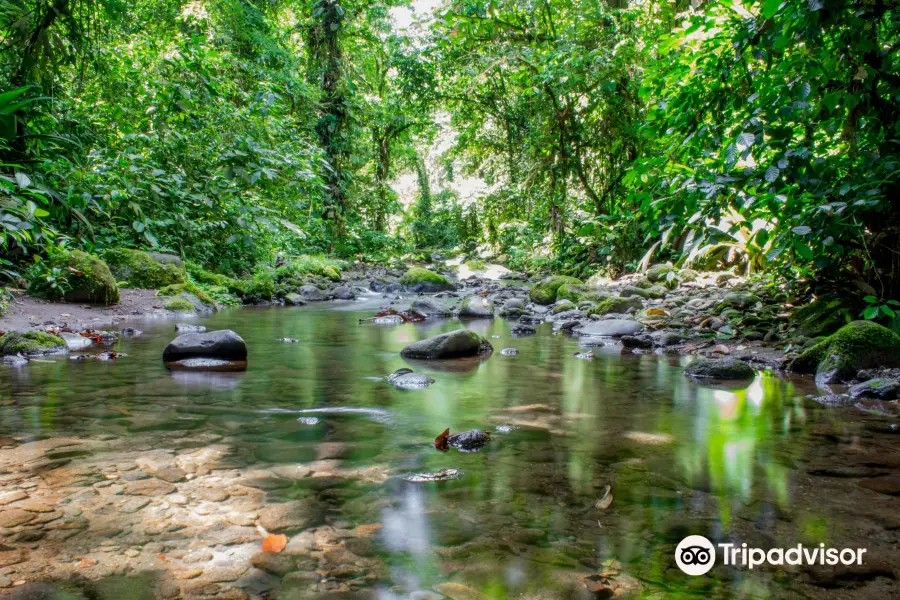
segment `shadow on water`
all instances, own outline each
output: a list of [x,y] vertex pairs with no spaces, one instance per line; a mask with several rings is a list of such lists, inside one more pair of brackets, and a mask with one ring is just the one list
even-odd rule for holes
[[[248,370],[238,373],[167,371],[159,356],[175,334],[172,322],[148,322],[141,337],[121,339],[114,348],[129,356],[113,363],[54,360],[0,373],[0,391],[8,402],[0,407],[0,463],[6,487],[59,502],[59,508],[3,528],[0,554],[17,551],[24,558],[1,571],[11,580],[54,581],[60,597],[137,599],[207,590],[210,596],[234,590],[286,598],[357,592],[391,599],[430,587],[456,598],[529,596],[535,598],[586,597],[599,575],[648,597],[791,597],[802,594],[838,598],[864,590],[884,598],[897,591],[891,568],[840,575],[773,568],[753,571],[717,566],[706,577],[688,577],[674,565],[674,547],[690,534],[767,548],[802,543],[875,548],[894,558],[899,523],[892,497],[860,485],[897,469],[899,444],[885,418],[853,410],[825,410],[804,399],[810,383],[761,374],[743,389],[704,386],[683,377],[681,357],[620,354],[617,347],[595,347],[593,360],[577,360],[578,341],[542,327],[535,336],[513,337],[505,320],[443,321],[389,327],[358,323],[361,313],[346,306],[225,311],[202,321],[209,329],[232,328],[248,341]],[[410,342],[465,325],[487,337],[496,349],[490,358],[444,362],[404,361],[398,352]],[[285,502],[302,503],[283,529],[313,549],[282,568],[261,562],[256,521],[283,525],[266,511]],[[445,428],[494,430],[491,442],[478,453],[437,452],[430,443]],[[423,390],[397,390],[377,378],[403,367],[431,375],[437,382]],[[458,468],[460,478],[438,483],[408,483],[402,476]],[[595,506],[608,487],[614,499],[606,510]],[[520,350],[516,356],[500,355],[507,346]]]

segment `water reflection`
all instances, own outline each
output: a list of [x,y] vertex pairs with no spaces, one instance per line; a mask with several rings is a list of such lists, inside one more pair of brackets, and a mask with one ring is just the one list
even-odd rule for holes
[[[70,440],[64,454],[31,453],[33,460],[47,461],[36,474],[40,492],[80,508],[89,527],[70,538],[47,536],[42,545],[72,556],[100,546],[112,518],[123,548],[163,500],[178,526],[141,539],[138,548],[159,538],[176,551],[219,546],[224,535],[235,550],[252,554],[259,545],[251,520],[227,515],[264,515],[265,507],[290,502],[314,503],[322,517],[304,531],[319,544],[314,563],[297,563],[295,575],[263,578],[276,588],[299,584],[308,596],[347,589],[379,589],[384,597],[430,588],[461,598],[467,589],[495,598],[524,594],[553,598],[585,595],[585,577],[605,572],[623,585],[637,581],[647,595],[711,594],[721,597],[809,593],[808,581],[778,579],[766,574],[717,569],[705,578],[688,578],[673,567],[673,546],[688,533],[772,544],[841,535],[848,545],[874,527],[891,543],[880,522],[860,524],[856,513],[888,514],[889,497],[860,488],[853,479],[827,480],[829,495],[813,494],[807,471],[827,471],[846,458],[836,444],[855,443],[860,453],[873,435],[862,421],[836,423],[834,414],[810,407],[795,383],[764,372],[742,389],[701,385],[682,376],[682,358],[621,354],[616,347],[594,347],[594,361],[575,360],[578,341],[542,326],[534,337],[513,338],[505,321],[444,321],[388,327],[358,322],[362,314],[342,308],[265,309],[218,314],[202,322],[210,329],[234,328],[250,345],[249,367],[243,373],[168,372],[160,359],[162,349],[174,336],[170,322],[147,323],[143,336],[119,340],[115,349],[130,356],[114,364],[50,361],[0,373],[0,392],[14,403],[0,405],[0,446],[13,447],[34,440]],[[92,484],[110,474],[128,484],[140,455],[161,449],[173,462],[163,486],[165,498],[130,513],[120,512],[123,496],[112,496],[108,506],[73,497],[70,473],[88,472]],[[494,343],[495,355],[481,361],[403,361],[398,352],[409,342],[464,326],[475,329]],[[439,453],[430,443],[445,428],[495,430],[490,443],[477,453]],[[397,391],[378,378],[406,365],[437,380],[428,389]],[[163,579],[186,567],[175,553],[166,564],[147,562],[141,552],[130,569],[144,573],[156,568]],[[460,478],[439,483],[407,483],[403,476],[458,468]],[[69,581],[81,572],[63,565],[40,576]],[[606,510],[594,507],[608,485],[615,499]],[[17,469],[12,450],[0,450],[0,466]],[[227,498],[210,503],[208,486],[225,490]],[[514,346],[520,354],[500,357],[499,349]],[[25,524],[14,536],[42,529]],[[850,502],[869,507],[864,511],[847,511]],[[294,345],[276,341],[286,336],[302,340]],[[881,447],[897,443],[881,437]]]

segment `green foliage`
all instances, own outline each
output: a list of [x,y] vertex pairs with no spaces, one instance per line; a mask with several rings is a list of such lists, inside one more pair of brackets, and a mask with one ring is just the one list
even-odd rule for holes
[[881,320],[887,322],[890,328],[896,332],[900,331],[900,317],[898,317],[900,302],[893,300],[881,300],[874,296],[867,296],[863,298],[867,306],[862,310],[861,315],[864,319],[871,321],[877,321]]
[[77,250],[71,250],[55,247],[48,247],[49,254],[46,260],[37,257],[34,264],[28,269],[27,276],[29,280],[29,293],[54,299],[64,299],[69,302],[84,302],[108,305],[119,302],[119,292],[117,284],[108,267],[99,257]]

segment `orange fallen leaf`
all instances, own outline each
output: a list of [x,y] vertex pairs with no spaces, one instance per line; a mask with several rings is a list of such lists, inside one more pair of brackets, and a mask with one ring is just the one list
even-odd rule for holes
[[160,560],[164,561],[168,561],[168,559],[164,554],[160,553],[156,555]]
[[434,447],[442,451],[448,451],[448,440],[450,433],[450,429],[448,428],[435,438],[434,443]]
[[98,564],[98,560],[87,557],[82,557],[79,561],[79,566],[82,568],[87,568],[92,566]]
[[288,539],[285,535],[277,534],[270,534],[263,540],[262,547],[263,552],[279,553],[283,551],[287,545]]
[[667,312],[661,309],[657,308],[651,308],[646,311],[647,316],[668,316]]
[[363,536],[369,536],[373,535],[378,531],[383,528],[383,524],[365,524],[357,526],[356,531],[355,532]]
[[114,412],[119,413],[125,416],[131,416],[131,413],[127,410],[123,408],[117,407],[111,407],[110,410]]

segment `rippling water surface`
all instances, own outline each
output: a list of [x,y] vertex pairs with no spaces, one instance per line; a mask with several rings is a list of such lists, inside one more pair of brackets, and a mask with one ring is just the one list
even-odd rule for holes
[[[896,473],[898,444],[892,417],[850,409],[824,409],[805,399],[811,383],[763,374],[742,390],[701,386],[682,376],[683,357],[621,355],[617,348],[595,348],[593,361],[577,359],[578,341],[540,326],[536,337],[514,338],[504,320],[387,326],[358,323],[367,313],[330,307],[237,309],[197,321],[211,329],[235,329],[250,346],[249,368],[243,373],[203,374],[167,371],[159,356],[175,334],[172,321],[134,323],[145,332],[115,345],[129,357],[109,363],[55,359],[0,373],[0,435],[7,454],[28,441],[73,439],[53,451],[36,450],[47,463],[22,469],[6,463],[5,487],[61,501],[61,520],[6,527],[3,552],[27,552],[28,561],[1,570],[11,580],[48,581],[76,597],[227,597],[231,593],[260,597],[401,597],[436,589],[455,599],[609,597],[607,587],[648,597],[895,597],[899,516],[895,497],[860,485]],[[861,568],[738,570],[718,565],[707,576],[689,577],[677,569],[672,556],[677,543],[688,534],[767,548],[799,544],[868,547],[874,561]],[[299,536],[315,531],[343,553],[318,552],[273,574],[248,566],[260,543],[251,521],[264,507],[300,499],[321,511]],[[490,339],[496,351],[488,360],[435,364],[403,361],[398,352],[409,342],[466,325]],[[193,460],[185,478],[146,496],[151,502],[128,515],[119,509],[131,494],[135,461],[154,453]],[[479,453],[439,452],[430,443],[445,428],[493,430],[492,442]],[[402,391],[376,379],[403,366],[428,374],[437,381],[427,389]],[[457,468],[459,477],[438,483],[409,483],[405,476]],[[81,523],[70,537],[51,525],[70,519]],[[614,501],[606,510],[595,507],[609,486]],[[202,449],[216,448],[216,464],[203,463]],[[147,586],[119,585],[134,578],[157,581]],[[104,543],[116,546],[114,561],[102,554]],[[211,577],[214,568],[237,570],[229,576]],[[207,551],[206,560],[190,562],[190,553]],[[217,488],[227,493],[217,500],[204,490]],[[107,497],[107,482],[125,489]],[[518,356],[501,356],[507,346],[519,349]],[[97,558],[98,565],[78,563],[85,556]]]

